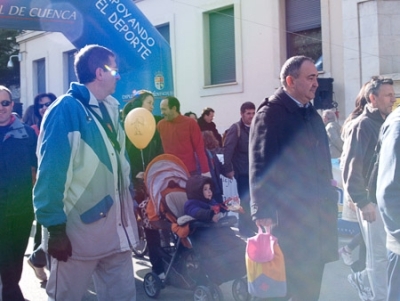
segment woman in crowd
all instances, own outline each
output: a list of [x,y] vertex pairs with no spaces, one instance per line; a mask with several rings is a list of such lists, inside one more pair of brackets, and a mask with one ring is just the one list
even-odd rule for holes
[[34,113],[37,119],[37,122],[31,126],[35,131],[37,135],[39,135],[41,123],[43,118],[44,114],[49,106],[56,100],[56,96],[52,93],[41,93],[43,94],[38,94],[34,99]]
[[[133,180],[135,191],[135,198],[138,204],[142,203],[146,199],[147,195],[143,180],[143,177],[145,169],[152,159],[163,153],[162,145],[159,133],[155,131],[154,136],[146,147],[142,150],[135,147],[128,138],[126,142],[126,147],[130,161],[131,167],[131,173]],[[161,238],[158,230],[147,227],[149,225],[145,220],[144,227],[149,253],[149,258],[152,265],[152,271],[158,275],[163,280],[165,277],[164,269],[162,259],[160,252],[161,244]],[[154,96],[150,91],[144,90],[134,91],[133,99],[128,102],[124,107],[122,113],[123,120],[125,119],[129,112],[136,108],[144,108],[151,112],[153,111],[154,105]],[[157,124],[163,117],[159,116],[154,116]]]
[[[42,281],[47,281],[47,276],[44,270],[44,268],[50,261],[46,259],[47,256],[43,249],[42,244],[42,228],[40,223],[36,222],[36,231],[34,239],[34,245],[32,254],[29,257],[27,261],[28,263],[33,269],[37,278]],[[39,135],[42,121],[44,115],[48,107],[56,100],[56,96],[52,93],[42,93],[35,96],[34,100],[33,109],[34,115],[36,119],[36,123],[31,125],[37,135]]]

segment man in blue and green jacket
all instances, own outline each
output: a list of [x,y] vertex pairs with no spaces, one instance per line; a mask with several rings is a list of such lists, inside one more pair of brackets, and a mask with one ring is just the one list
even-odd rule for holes
[[133,208],[133,196],[131,192],[130,169],[125,149],[125,134],[119,120],[118,101],[109,95],[114,93],[117,82],[120,78],[114,53],[104,47],[96,45],[88,45],[79,51],[75,58],[75,70],[79,83],[72,83],[68,92],[56,100],[46,112],[39,137],[37,154],[39,162],[37,180],[34,190],[34,206],[37,219],[49,232],[47,251],[52,257],[50,277],[46,289],[50,300],[81,300],[92,275],[96,289],[98,300],[136,300],[136,295],[131,252],[131,248],[137,244],[137,228]]

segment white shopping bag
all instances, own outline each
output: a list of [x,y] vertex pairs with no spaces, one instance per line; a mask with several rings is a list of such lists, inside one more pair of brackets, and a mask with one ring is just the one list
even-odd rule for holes
[[[238,197],[237,183],[235,178],[230,179],[222,175],[220,175],[221,181],[222,181],[223,195],[223,201],[227,200],[229,198]],[[239,214],[236,212],[229,211],[228,214],[230,216],[235,216],[238,220],[239,218]]]

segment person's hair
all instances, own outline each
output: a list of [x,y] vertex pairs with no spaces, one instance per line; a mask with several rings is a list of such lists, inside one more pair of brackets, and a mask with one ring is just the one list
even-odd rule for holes
[[372,94],[376,96],[379,94],[380,88],[383,84],[386,84],[393,85],[393,80],[390,78],[385,78],[381,76],[373,76],[365,88],[365,97],[368,102],[370,102],[369,96]]
[[369,83],[367,82],[368,83],[364,83],[355,99],[355,106],[354,110],[353,110],[345,121],[344,123],[345,123],[352,120],[358,116],[362,113],[366,104],[368,103],[366,98],[365,96],[365,92],[366,88]]
[[133,96],[133,97],[130,101],[126,103],[122,111],[122,120],[124,120],[129,112],[134,109],[137,108],[139,108],[143,106],[143,102],[146,98],[148,96],[152,96],[154,99],[154,95],[149,91],[145,90],[142,90],[138,91],[134,91]]
[[251,102],[245,102],[241,105],[240,110],[240,111],[242,114],[245,113],[246,110],[255,110],[255,104]]
[[115,57],[115,55],[112,51],[105,47],[98,45],[87,45],[81,49],[77,54],[76,52],[74,63],[75,71],[78,81],[82,84],[86,84],[92,82],[96,77],[96,72],[97,68],[101,68],[104,70],[106,70],[105,64],[106,65],[110,63],[110,57]]
[[42,118],[42,117],[39,111],[40,110],[39,106],[40,106],[39,102],[40,102],[42,98],[47,97],[49,98],[51,102],[53,102],[55,101],[57,97],[52,93],[43,93],[36,95],[34,99],[34,113],[36,117],[37,117],[39,121],[39,126]]
[[323,110],[322,114],[323,118],[326,118],[327,122],[333,122],[337,120],[336,115],[332,110],[328,109],[327,110]]
[[203,110],[202,115],[201,113],[200,119],[201,119],[206,115],[208,116],[211,112],[215,113],[215,112],[212,108],[208,107],[205,107]]
[[213,131],[202,131],[203,141],[204,139],[204,144],[206,149],[213,150],[219,147],[219,143],[212,132]]
[[191,111],[187,112],[183,115],[189,117],[191,117],[189,116],[193,114],[197,120],[197,114]]
[[178,113],[180,113],[180,103],[178,99],[176,97],[172,96],[166,96],[168,97],[164,98],[168,100],[168,108],[171,109],[174,107],[176,107],[177,114]]
[[351,121],[357,117],[363,112],[364,108],[368,102],[365,96],[365,92],[366,88],[369,83],[369,82],[365,83],[364,83],[356,97],[355,102],[355,107],[354,109],[345,120],[342,127],[342,131],[344,131],[346,125]]
[[6,87],[7,86],[0,85],[0,91],[4,91],[8,93],[9,96],[11,101],[13,101],[12,96],[11,90]]
[[35,114],[34,109],[34,105],[32,104],[33,105],[28,106],[23,115],[22,118],[23,123],[24,123],[27,125],[31,126],[38,123],[38,119]]
[[294,56],[288,59],[283,65],[281,69],[280,78],[280,79],[282,86],[287,87],[286,78],[288,76],[293,76],[294,78],[298,78],[300,71],[301,65],[302,67],[303,62],[308,61],[309,61],[314,64],[314,60],[312,58],[305,56],[302,55],[298,56]]

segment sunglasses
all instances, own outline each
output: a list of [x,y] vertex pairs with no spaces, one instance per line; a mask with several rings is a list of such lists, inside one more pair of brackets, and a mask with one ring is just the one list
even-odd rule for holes
[[120,75],[118,71],[118,69],[114,69],[108,66],[109,65],[104,65],[105,69],[110,72],[113,77],[116,77]]
[[0,101],[0,103],[3,107],[7,107],[13,102],[8,100],[2,100],[4,101]]
[[45,107],[48,108],[51,104],[53,102],[46,102],[48,103],[40,104],[39,105],[39,109],[41,109]]

